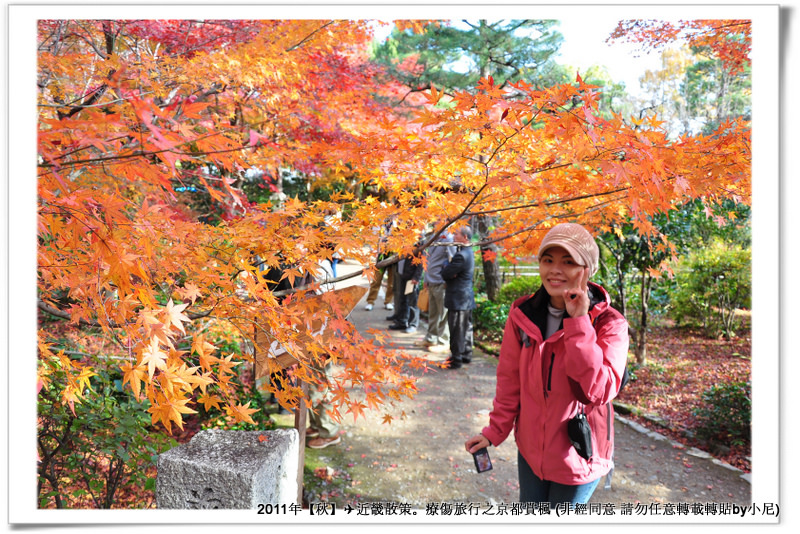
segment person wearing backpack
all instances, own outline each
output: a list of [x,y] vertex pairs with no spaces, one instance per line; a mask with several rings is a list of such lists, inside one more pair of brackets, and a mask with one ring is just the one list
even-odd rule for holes
[[538,253],[542,286],[533,295],[522,297],[512,304],[506,324],[498,362],[496,392],[488,426],[464,443],[470,454],[490,445],[499,446],[513,430],[518,451],[518,468],[521,502],[549,502],[551,506],[561,503],[587,503],[600,480],[613,469],[614,434],[612,400],[619,392],[625,372],[629,340],[627,320],[611,306],[609,295],[601,286],[588,281],[598,268],[599,250],[593,237],[583,226],[573,223],[562,223],[551,228],[543,240]]

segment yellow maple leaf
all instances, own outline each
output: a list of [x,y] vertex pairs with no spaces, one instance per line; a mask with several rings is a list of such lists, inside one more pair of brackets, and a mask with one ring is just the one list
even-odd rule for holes
[[156,338],[152,338],[150,342],[142,351],[142,356],[140,364],[147,365],[149,378],[152,379],[156,369],[164,370],[166,366],[166,360],[167,354],[161,349],[158,341]]
[[62,392],[62,401],[68,403],[73,414],[76,415],[74,406],[75,402],[80,403],[81,399],[81,395],[73,385],[67,385]]
[[193,388],[190,382],[194,373],[196,367],[188,368],[185,363],[178,365],[168,365],[163,371],[159,378],[159,382],[162,386],[164,391],[173,395],[177,395],[180,390],[191,392]]
[[164,321],[164,328],[168,330],[172,326],[174,326],[185,334],[185,329],[182,323],[185,322],[192,322],[189,317],[182,313],[188,305],[188,303],[177,305],[173,303],[172,299],[170,299],[164,309],[166,317]]

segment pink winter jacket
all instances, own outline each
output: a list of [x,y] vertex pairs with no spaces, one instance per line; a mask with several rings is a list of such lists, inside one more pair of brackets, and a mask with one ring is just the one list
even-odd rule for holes
[[[562,328],[545,341],[542,334],[547,314],[548,297],[543,287],[532,296],[522,297],[513,303],[506,324],[498,362],[496,392],[489,424],[481,433],[495,446],[503,442],[513,428],[518,449],[539,479],[570,485],[584,484],[607,474],[613,465],[613,411],[610,401],[617,395],[626,364],[629,339],[627,322],[621,314],[610,306],[607,292],[597,284],[589,283],[592,305],[588,315],[575,318],[565,316]],[[593,456],[587,461],[576,452],[568,438],[567,421],[578,413],[583,404],[591,427]]]

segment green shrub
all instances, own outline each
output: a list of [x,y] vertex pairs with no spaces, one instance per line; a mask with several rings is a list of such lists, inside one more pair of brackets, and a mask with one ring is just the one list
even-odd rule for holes
[[707,389],[703,395],[703,406],[694,410],[694,414],[698,419],[697,436],[703,439],[736,445],[750,444],[751,427],[751,385],[749,381],[724,384]]
[[537,276],[518,276],[502,286],[497,297],[497,303],[509,305],[514,302],[517,298],[527,295],[533,294],[541,285],[541,279]]
[[151,418],[147,411],[150,402],[136,400],[133,395],[123,390],[119,373],[96,367],[97,374],[91,378],[82,401],[74,404],[74,411],[61,400],[66,379],[60,369],[54,370],[52,382],[41,389],[38,398],[38,499],[40,508],[94,507],[107,509],[112,507],[123,489],[135,487],[155,491],[155,479],[147,469],[156,465],[157,455],[176,445],[175,440],[152,430]]
[[498,294],[496,302],[489,301],[486,295],[476,293],[476,308],[473,312],[473,320],[474,328],[485,338],[496,341],[501,340],[511,304],[520,297],[531,294],[537,290],[541,283],[539,277],[520,276],[503,285]]
[[476,308],[473,312],[473,325],[475,330],[480,332],[487,338],[498,341],[501,339],[510,306],[507,304],[501,304],[490,302],[483,294],[476,297]]
[[729,338],[733,336],[738,325],[735,321],[735,313],[737,309],[750,307],[751,281],[750,249],[729,248],[723,244],[718,243],[694,252],[680,265],[675,277],[670,302],[670,316],[680,324],[702,327],[710,337],[716,337],[721,333]]

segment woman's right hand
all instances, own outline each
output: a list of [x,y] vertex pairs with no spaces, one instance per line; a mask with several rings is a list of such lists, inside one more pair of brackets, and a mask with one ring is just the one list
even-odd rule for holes
[[482,448],[490,446],[491,442],[487,438],[481,434],[479,434],[468,439],[465,443],[465,448],[470,454],[474,454],[474,453]]

